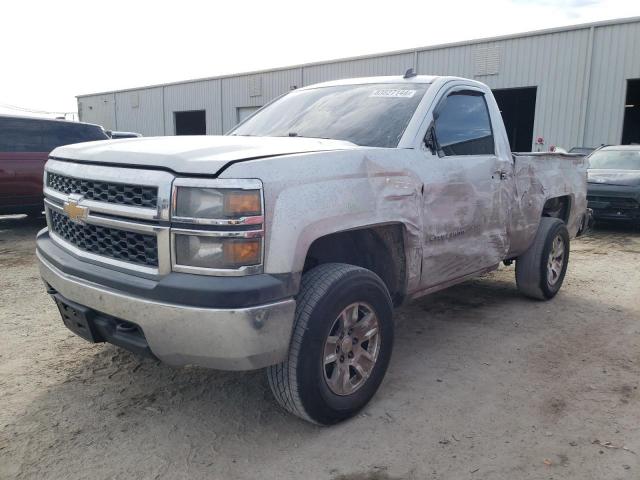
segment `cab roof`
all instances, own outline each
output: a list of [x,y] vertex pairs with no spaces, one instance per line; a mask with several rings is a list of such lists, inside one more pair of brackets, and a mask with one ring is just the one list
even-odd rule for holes
[[403,76],[377,76],[369,77],[347,78],[339,80],[330,81],[314,84],[299,88],[299,90],[303,90],[321,87],[325,87],[347,85],[380,84],[388,83],[393,84],[405,83],[408,84],[429,84],[441,77],[422,75],[417,75],[407,78]]
[[337,80],[318,83],[299,88],[298,90],[304,90],[325,87],[349,85],[380,84],[405,84],[409,85],[414,84],[433,84],[435,81],[460,80],[480,85],[484,85],[480,82],[466,78],[451,76],[419,75],[408,77],[398,75],[396,76],[380,76],[364,77],[348,78]]

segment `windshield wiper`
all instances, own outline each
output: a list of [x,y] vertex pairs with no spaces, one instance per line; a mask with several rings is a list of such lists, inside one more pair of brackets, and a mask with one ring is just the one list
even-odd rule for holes
[[301,135],[296,132],[289,132],[287,136],[292,137],[305,138],[316,139],[337,140],[336,139],[328,137],[323,137],[311,136]]

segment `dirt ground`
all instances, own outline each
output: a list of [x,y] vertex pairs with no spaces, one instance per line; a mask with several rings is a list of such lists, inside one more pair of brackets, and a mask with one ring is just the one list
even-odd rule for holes
[[376,397],[357,418],[329,429],[313,426],[282,412],[273,401],[263,372],[227,373],[195,368],[172,368],[105,344],[91,345],[67,331],[39,278],[34,255],[34,235],[43,223],[13,216],[0,219],[0,479],[18,478],[307,479],[357,480],[442,479],[639,479],[640,469],[640,232],[618,228],[597,231],[573,244],[568,274],[561,292],[552,302],[537,302],[520,297],[515,288],[514,267],[504,267],[495,273],[412,303],[397,312],[397,337],[390,369]]

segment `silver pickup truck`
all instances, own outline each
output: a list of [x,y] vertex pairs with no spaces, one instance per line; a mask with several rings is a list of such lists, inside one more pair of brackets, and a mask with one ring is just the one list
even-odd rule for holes
[[467,280],[514,261],[517,286],[524,295],[545,301],[554,297],[562,285],[569,258],[569,241],[584,229],[586,210],[586,159],[579,155],[511,153],[499,110],[487,85],[462,78],[408,75],[335,81],[294,90],[270,103],[224,136],[142,138],[95,142],[56,148],[46,166],[44,191],[48,227],[37,235],[37,251],[41,274],[68,328],[91,342],[107,342],[177,365],[193,364],[216,369],[245,370],[267,367],[268,381],[278,402],[291,413],[318,424],[332,424],[354,415],[377,392],[390,360],[394,335],[393,308],[415,298]]

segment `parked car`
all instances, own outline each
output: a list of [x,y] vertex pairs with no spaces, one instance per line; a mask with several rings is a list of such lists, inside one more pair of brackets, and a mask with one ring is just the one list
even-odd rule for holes
[[314,423],[332,424],[354,415],[376,393],[389,363],[394,339],[393,307],[498,268],[499,263],[516,261],[516,283],[524,295],[545,301],[554,297],[561,287],[568,264],[570,241],[586,222],[586,159],[580,156],[545,153],[512,155],[492,90],[477,81],[451,77],[407,76],[342,80],[296,89],[261,109],[226,136],[167,137],[57,148],[47,164],[45,193],[48,227],[37,235],[37,252],[42,276],[68,328],[91,342],[109,342],[175,365],[193,364],[224,370],[248,370],[266,367],[269,384],[278,402],[290,412]]
[[107,130],[106,132],[109,136],[111,139],[115,139],[134,138],[142,137],[142,134],[133,132],[117,131],[113,131]]
[[26,213],[38,215],[44,210],[42,189],[42,182],[45,163],[50,152],[59,146],[73,143],[109,139],[101,126],[84,123],[25,117],[0,115],[0,214]]
[[596,151],[589,157],[590,167],[588,173],[588,205],[593,211],[595,221],[619,221],[632,222],[640,225],[640,145],[620,145],[618,146],[606,146]]

